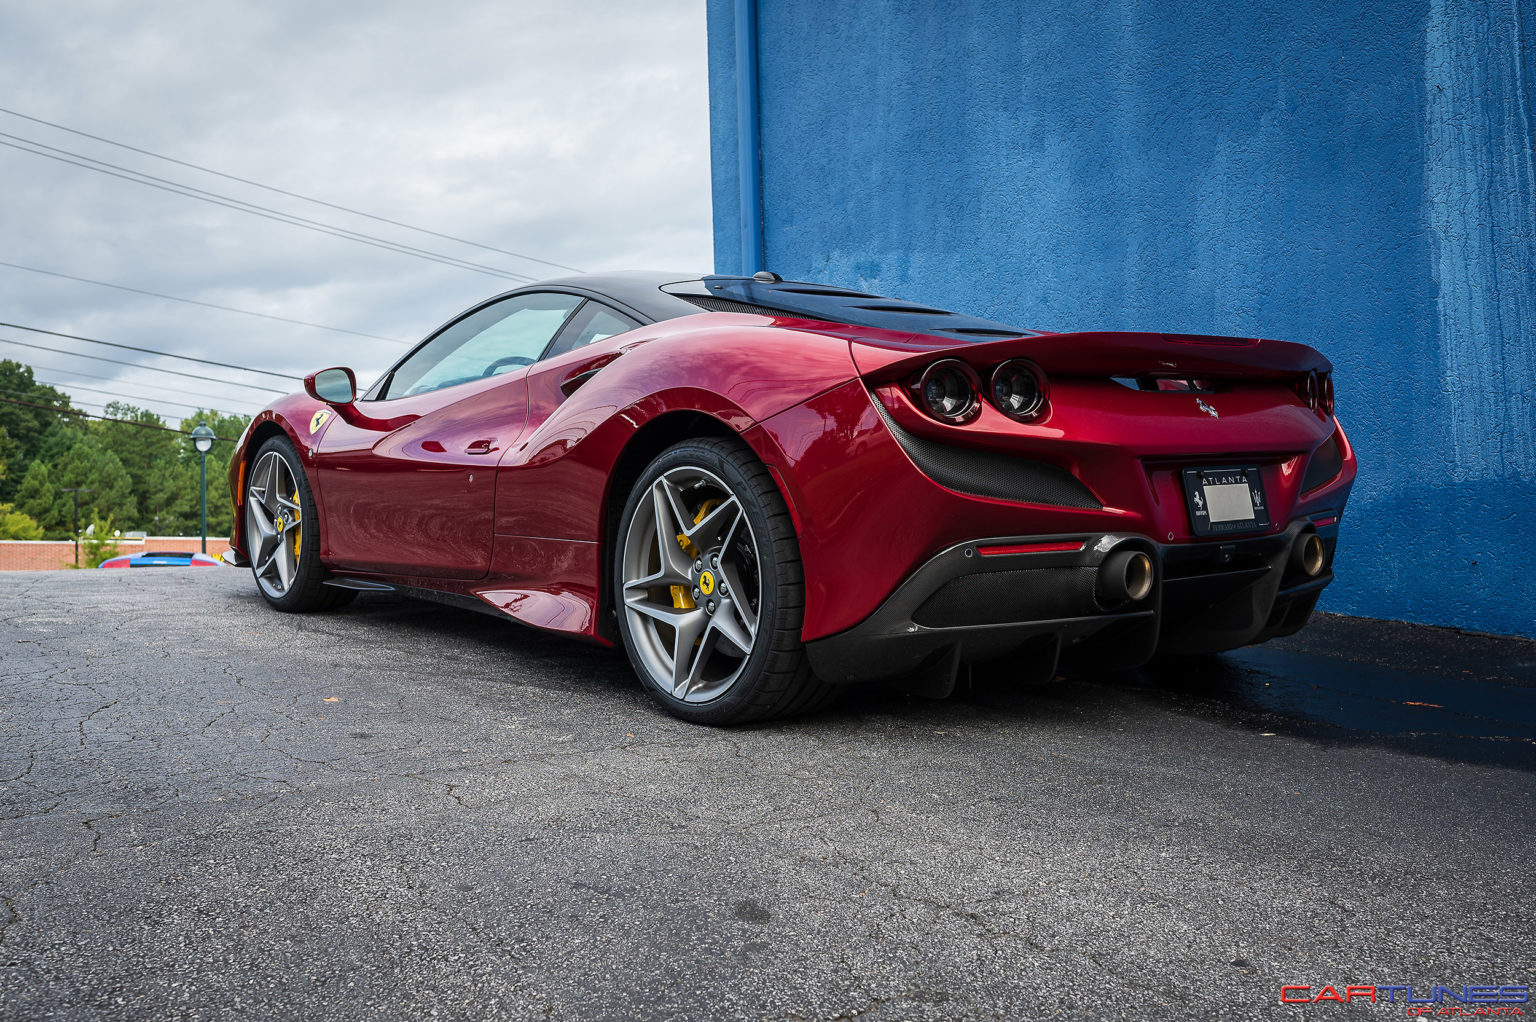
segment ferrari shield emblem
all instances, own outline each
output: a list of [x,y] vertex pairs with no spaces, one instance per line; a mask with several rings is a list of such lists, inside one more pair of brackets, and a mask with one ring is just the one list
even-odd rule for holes
[[332,413],[328,410],[322,409],[315,412],[310,421],[309,425],[309,429],[312,435],[316,433],[328,420]]

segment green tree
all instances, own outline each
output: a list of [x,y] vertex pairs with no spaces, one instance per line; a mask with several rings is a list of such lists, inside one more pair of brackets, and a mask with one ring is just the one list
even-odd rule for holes
[[44,531],[35,519],[17,510],[10,503],[0,503],[0,540],[40,540],[44,538]]
[[89,522],[95,515],[132,521],[137,509],[131,478],[117,457],[89,436],[79,439],[52,467],[35,460],[18,488],[17,503],[21,510],[38,521],[50,538],[70,538],[74,527],[75,494],[64,491],[74,488],[91,491],[79,493],[80,520]]
[[99,421],[92,424],[92,434],[101,446],[115,455],[129,474],[137,507],[137,517],[128,524],[158,535],[174,534],[185,528],[185,503],[189,482],[182,454],[187,438],[169,430],[159,415],[122,402],[112,402],[105,407],[105,415],[120,422]]
[[17,489],[15,504],[19,510],[47,530],[52,516],[52,509],[57,494],[47,464],[40,460],[35,460],[30,463]]
[[37,439],[33,457],[50,465],[58,463],[69,450],[89,435],[88,430],[73,419],[61,419],[49,425]]
[[[7,464],[15,468],[29,463],[39,457],[39,442],[50,427],[59,422],[70,421],[68,396],[56,389],[36,382],[31,367],[9,359],[0,359],[0,416],[0,464]],[[12,500],[20,483],[17,471],[11,471],[0,477],[0,500]]]
[[[233,441],[239,438],[250,421],[248,417],[229,415],[211,411],[197,413],[182,420],[179,429],[189,432],[199,424],[206,424],[220,439],[215,441],[206,457],[208,497],[208,535],[213,536],[228,535],[233,528],[234,509],[230,496],[228,477],[229,464],[235,448]],[[181,438],[185,441],[182,450],[183,463],[187,466],[189,500],[187,506],[188,534],[196,534],[199,526],[198,454],[188,438]]]
[[104,520],[99,517],[93,517],[92,524],[80,538],[81,567],[98,568],[104,560],[117,556],[120,551],[114,531],[111,516]]

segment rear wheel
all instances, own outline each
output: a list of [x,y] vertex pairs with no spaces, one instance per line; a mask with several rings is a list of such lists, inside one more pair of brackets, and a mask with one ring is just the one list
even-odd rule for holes
[[788,512],[769,473],[742,443],[723,439],[684,442],[665,451],[641,475],[622,514],[613,570],[620,632],[628,655],[647,690],[666,710],[683,719],[707,724],[733,724],[802,712],[824,703],[834,690],[811,674],[800,638],[804,606],[804,586],[798,547]]
[[245,477],[244,522],[247,551],[259,590],[270,605],[286,613],[332,609],[355,598],[355,591],[322,585],[326,573],[319,560],[319,529],[315,501],[294,447],[286,438],[276,437],[266,442],[258,451]]

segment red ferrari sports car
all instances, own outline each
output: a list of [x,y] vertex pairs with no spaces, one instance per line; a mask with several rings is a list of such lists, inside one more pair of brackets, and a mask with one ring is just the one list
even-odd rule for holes
[[432,333],[360,396],[349,368],[324,369],[257,416],[241,439],[229,475],[237,513],[230,560],[251,566],[261,594],[279,611],[333,608],[361,590],[392,590],[465,606],[604,644],[622,643],[647,690],[674,715],[717,725],[806,711],[852,680],[890,678],[944,696],[963,669],[1030,680],[1068,669],[1128,669],[1159,653],[1227,650],[1299,630],[1329,581],[1339,522],[1356,472],[1354,452],[1334,416],[1330,361],[1308,346],[1272,340],[1151,333],[1045,333],[764,272],[751,277],[624,273],[570,277],[521,288],[479,304]]

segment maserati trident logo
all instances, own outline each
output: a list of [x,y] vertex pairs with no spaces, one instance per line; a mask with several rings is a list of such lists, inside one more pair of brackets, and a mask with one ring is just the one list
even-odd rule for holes
[[1213,418],[1220,418],[1216,409],[1202,398],[1196,398],[1198,408],[1209,415]]

